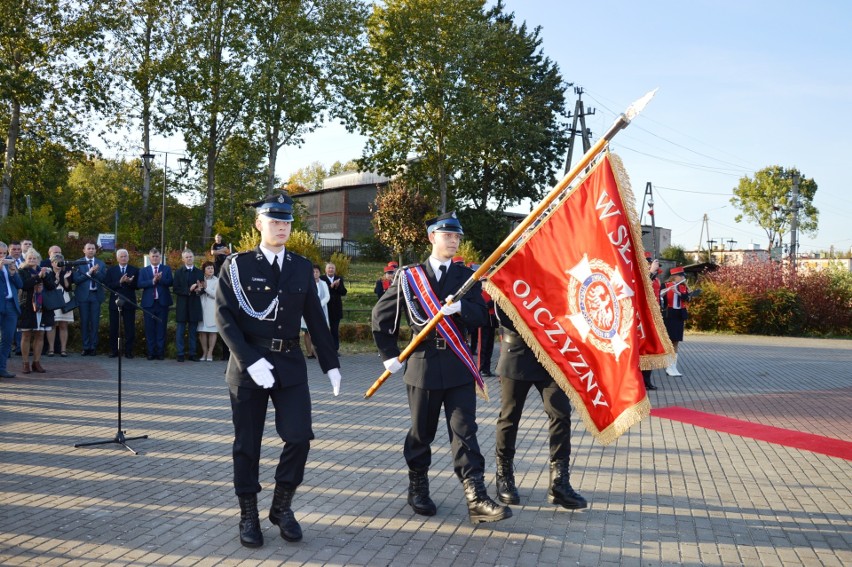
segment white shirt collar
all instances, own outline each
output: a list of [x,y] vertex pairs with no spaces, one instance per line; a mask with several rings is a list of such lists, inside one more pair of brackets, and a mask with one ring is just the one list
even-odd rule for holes
[[273,258],[277,257],[279,267],[283,267],[283,263],[286,250],[286,248],[282,248],[277,254],[266,248],[261,244],[259,247],[264,256],[271,266],[272,264]]
[[448,269],[451,262],[452,261],[448,260],[443,262],[440,260],[432,256],[430,256],[428,260],[432,268],[433,272],[437,277],[440,272],[440,266],[444,265]]

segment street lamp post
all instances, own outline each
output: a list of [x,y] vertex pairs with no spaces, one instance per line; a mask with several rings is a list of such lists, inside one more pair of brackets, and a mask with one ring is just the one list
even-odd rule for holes
[[[150,164],[154,157],[154,153],[164,154],[163,181],[162,201],[161,216],[161,236],[160,249],[161,253],[165,253],[165,239],[164,241],[165,228],[167,183],[168,161],[168,155],[178,155],[178,153],[164,151],[150,150],[151,153],[146,153],[142,155],[147,175],[150,170]],[[178,162],[180,166],[181,174],[185,175],[191,160],[183,154],[179,154],[183,157],[178,158]]]

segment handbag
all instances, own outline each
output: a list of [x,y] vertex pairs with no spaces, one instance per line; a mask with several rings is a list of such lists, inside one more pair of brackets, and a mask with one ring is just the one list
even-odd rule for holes
[[64,308],[66,304],[64,296],[64,291],[60,288],[52,290],[47,290],[42,293],[42,304],[45,310],[55,310]]
[[75,309],[79,306],[78,302],[75,296],[71,296],[70,300],[64,303],[64,305],[61,309],[63,313],[67,313]]

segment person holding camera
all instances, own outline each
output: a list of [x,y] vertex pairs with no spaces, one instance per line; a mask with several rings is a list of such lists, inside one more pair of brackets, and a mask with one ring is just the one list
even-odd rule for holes
[[[40,265],[42,258],[36,250],[31,248],[25,255],[25,261],[20,268],[22,280],[22,290],[20,308],[21,313],[18,322],[18,328],[21,332],[22,372],[27,375],[33,371],[40,373],[47,372],[39,362],[42,354],[45,331],[51,330],[54,323],[54,313],[52,309],[45,308],[43,301],[43,292],[56,289],[56,280],[52,269]],[[31,367],[29,360],[31,345],[33,360]]]

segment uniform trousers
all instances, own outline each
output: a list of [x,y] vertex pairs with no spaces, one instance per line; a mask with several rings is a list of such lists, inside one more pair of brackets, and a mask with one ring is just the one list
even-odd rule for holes
[[552,378],[538,381],[522,381],[501,377],[502,405],[496,428],[496,454],[498,459],[514,460],[518,429],[527,395],[534,385],[541,395],[545,411],[549,418],[550,460],[567,460],[570,456],[570,437],[571,427],[570,423],[571,407],[568,397]]
[[431,444],[436,436],[441,407],[443,405],[451,447],[455,473],[461,481],[473,475],[484,473],[484,459],[481,453],[476,435],[477,425],[475,420],[476,402],[475,386],[471,383],[451,388],[436,390],[426,390],[407,384],[407,389],[411,418],[411,427],[405,440],[404,455],[410,470],[421,472],[428,470],[431,464]]
[[495,337],[495,327],[489,326],[475,328],[471,334],[471,349],[472,353],[478,353],[477,360],[479,371],[483,373],[490,373],[491,369],[491,361],[493,356]]
[[295,489],[302,483],[311,441],[314,437],[311,424],[311,402],[308,382],[281,388],[276,386],[270,389],[252,388],[229,385],[235,435],[233,447],[234,481],[235,493],[239,496],[260,493],[259,470],[262,439],[268,404],[270,398],[275,408],[275,424],[277,433],[284,443],[275,475],[276,482],[289,489]]

